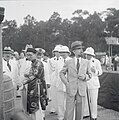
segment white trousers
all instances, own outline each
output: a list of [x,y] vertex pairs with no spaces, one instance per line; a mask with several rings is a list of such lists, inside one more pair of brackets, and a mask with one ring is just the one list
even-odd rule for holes
[[64,116],[66,108],[66,93],[62,91],[57,91],[57,95],[58,109],[58,120],[63,120],[64,118]]
[[96,89],[88,89],[89,97],[90,101],[91,115],[92,118],[97,118],[97,106],[98,92],[98,88]]
[[50,106],[50,112],[57,112],[57,87],[51,85],[50,95],[51,99]]

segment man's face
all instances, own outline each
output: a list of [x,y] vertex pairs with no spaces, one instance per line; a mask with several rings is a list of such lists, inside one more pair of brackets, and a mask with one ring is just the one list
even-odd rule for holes
[[92,56],[88,54],[86,54],[86,57],[89,61],[92,57]]
[[69,55],[69,53],[65,52],[60,52],[60,57],[61,55],[64,59],[68,57]]
[[20,54],[20,58],[24,58],[25,56],[25,55],[22,51]]
[[8,61],[11,59],[11,54],[9,53],[4,53],[4,55],[3,55],[5,60]]
[[37,53],[37,57],[40,61],[41,59],[42,58],[44,57],[43,53]]
[[36,58],[36,54],[35,54],[32,52],[27,52],[26,55],[27,59],[30,61],[34,60]]
[[60,55],[60,53],[56,51],[55,50],[54,55],[57,57],[61,56]]
[[74,55],[78,57],[79,56],[82,54],[83,50],[82,48],[75,48],[77,49],[73,50],[73,53],[76,54]]

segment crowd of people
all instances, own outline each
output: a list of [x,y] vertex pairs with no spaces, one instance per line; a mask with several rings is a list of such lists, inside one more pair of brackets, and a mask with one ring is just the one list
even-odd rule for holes
[[[95,58],[95,53],[92,47],[87,47],[83,53],[84,46],[82,41],[76,41],[71,44],[71,52],[68,47],[63,45],[56,45],[53,51],[52,50],[53,57],[50,58],[46,51],[41,48],[33,48],[32,45],[27,45],[27,47],[19,53],[14,51],[9,47],[5,47],[3,51],[3,74],[8,76],[12,79],[15,92],[15,97],[22,97],[22,105],[24,112],[30,116],[34,120],[45,120],[45,111],[48,109],[50,115],[57,115],[58,120],[83,120],[84,117],[91,117],[91,120],[97,120],[97,108],[98,90],[100,86],[98,75],[99,77],[102,73],[101,62]],[[86,113],[87,109],[89,111]]]

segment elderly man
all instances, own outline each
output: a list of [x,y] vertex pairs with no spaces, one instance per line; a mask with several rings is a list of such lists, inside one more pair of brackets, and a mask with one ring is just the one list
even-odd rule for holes
[[98,75],[99,77],[102,73],[102,70],[100,61],[97,59],[93,57],[95,57],[94,50],[92,47],[88,47],[84,52],[85,55],[86,53],[86,57],[89,61],[92,76],[90,80],[88,81],[87,82],[89,96],[90,100],[91,114],[92,120],[97,120],[97,104],[98,94],[98,90],[100,86]]
[[[65,84],[66,88],[66,107],[65,116],[65,120],[73,120],[74,112],[74,107],[75,109],[75,120],[83,120],[83,111],[85,103],[86,89],[86,81],[90,79],[91,78],[90,69],[89,71],[88,61],[84,59],[81,57],[82,51],[83,46],[81,41],[76,41],[71,44],[72,52],[74,53],[75,57],[65,62],[65,66],[64,64],[62,71],[61,69],[60,75],[62,82]],[[67,74],[67,77],[64,75]]]
[[[26,52],[27,58],[28,60],[32,62],[31,65],[31,66],[30,70],[28,74],[25,74],[25,76],[27,80],[25,84],[28,84],[27,91],[27,111],[31,116],[33,120],[36,120],[37,118],[36,113],[39,109],[39,92],[37,91],[39,91],[38,87],[39,89],[38,83],[43,84],[41,83],[45,83],[44,76],[44,68],[42,62],[37,59],[36,54],[37,51],[33,48],[28,48]],[[42,96],[40,96],[40,99],[42,99]],[[47,103],[45,101],[45,99],[43,103]],[[43,90],[45,93],[44,89]],[[38,119],[40,119],[39,117]]]

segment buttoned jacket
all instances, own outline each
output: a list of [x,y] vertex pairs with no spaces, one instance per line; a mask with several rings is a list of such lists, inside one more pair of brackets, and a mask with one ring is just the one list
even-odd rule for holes
[[[90,74],[89,76],[90,70],[90,69],[89,65],[88,60],[81,58],[80,63],[79,72],[77,73],[76,63],[75,62],[75,58],[71,58],[73,59],[68,60],[63,67],[63,68],[60,72],[60,76],[62,81],[65,85],[66,86],[66,90],[67,94],[71,96],[75,96],[77,92],[82,96],[85,96],[86,94],[86,85],[87,87],[86,81],[90,79]],[[83,79],[79,79],[80,74],[81,75],[83,74],[85,75],[85,79],[81,80]],[[65,74],[67,74],[67,77],[65,77]]]
[[87,82],[88,89],[93,89],[101,87],[100,86],[99,79],[98,75],[99,77],[102,73],[102,69],[100,61],[97,59],[92,57],[91,61],[90,59],[89,62],[91,68],[92,66],[95,70],[95,73],[91,71],[92,76],[90,80],[88,81]]

